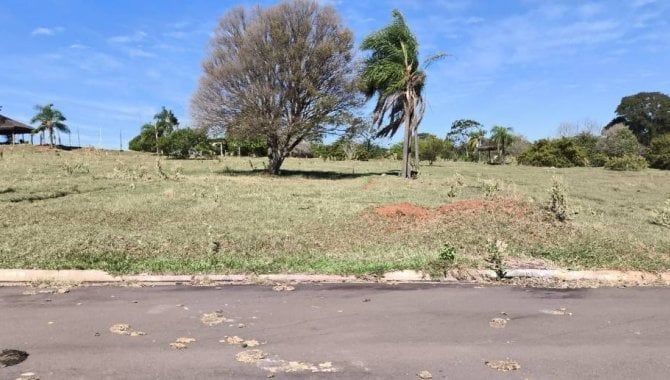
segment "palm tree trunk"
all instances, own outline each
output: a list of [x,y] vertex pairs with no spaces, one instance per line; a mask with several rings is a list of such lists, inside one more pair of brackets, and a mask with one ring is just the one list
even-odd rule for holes
[[415,157],[415,169],[418,174],[420,164],[419,151],[418,130],[418,126],[414,127],[416,128],[413,128],[414,133]]
[[409,163],[409,151],[411,130],[409,122],[409,114],[406,110],[404,122],[405,126],[403,142],[403,164],[401,176],[403,178],[410,178]]
[[50,145],[52,149],[54,146],[54,133],[53,129],[51,129],[49,130],[50,140]]

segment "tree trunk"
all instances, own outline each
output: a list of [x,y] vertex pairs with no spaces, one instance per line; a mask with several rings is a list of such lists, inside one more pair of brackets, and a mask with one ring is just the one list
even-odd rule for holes
[[158,131],[156,126],[155,128],[155,132],[156,148],[156,154],[159,155],[158,137]]
[[408,117],[406,114],[405,119],[405,126],[403,142],[403,164],[401,175],[402,178],[410,178],[409,161],[410,132],[411,134]]
[[505,161],[505,147],[506,141],[504,140],[503,139],[501,153],[502,162],[504,165]]
[[50,147],[53,148],[54,146],[54,134],[53,130],[50,130]]
[[268,157],[269,161],[268,170],[269,174],[274,175],[279,175],[280,173],[280,168],[283,163],[285,157],[281,154],[272,150],[269,153]]
[[414,132],[415,158],[415,169],[418,174],[420,164],[419,151],[418,129],[418,126],[414,128]]

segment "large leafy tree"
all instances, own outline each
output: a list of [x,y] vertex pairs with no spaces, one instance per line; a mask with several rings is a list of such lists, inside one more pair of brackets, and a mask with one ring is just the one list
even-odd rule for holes
[[424,68],[437,59],[443,58],[446,54],[436,54],[426,59],[423,69],[419,63],[419,44],[400,11],[392,10],[392,23],[365,38],[360,47],[371,54],[366,59],[362,75],[363,92],[368,99],[377,96],[377,101],[373,114],[374,123],[380,128],[377,136],[384,137],[393,136],[404,123],[403,150],[403,165],[401,173],[402,178],[410,178],[410,141],[413,134],[415,139],[416,166],[418,163],[418,127],[423,117],[425,109],[425,100],[422,95],[426,80]]
[[473,131],[478,131],[483,129],[483,125],[475,120],[465,119],[460,119],[453,122],[447,135],[447,137],[453,141],[455,145],[460,146],[466,144]]
[[666,133],[670,133],[670,96],[659,92],[640,92],[640,93],[622,98],[621,102],[616,109],[617,120],[622,121],[629,127],[643,145],[649,145],[650,141],[655,137]]
[[325,134],[336,130],[336,120],[343,113],[360,104],[360,95],[356,90],[352,32],[344,26],[334,8],[314,0],[291,0],[268,8],[256,7],[249,11],[242,8],[234,8],[220,20],[210,44],[210,53],[203,64],[204,74],[192,101],[192,112],[198,126],[225,132],[228,137],[263,137],[267,140],[269,162],[268,169],[271,174],[280,174],[280,167],[287,156],[304,141],[317,141]]
[[54,108],[52,103],[43,106],[39,105],[34,106],[37,112],[31,120],[32,124],[39,123],[33,133],[41,133],[43,134],[48,131],[50,139],[50,146],[53,147],[55,142],[54,135],[55,135],[54,130],[66,133],[70,133],[70,131],[66,124],[63,123],[66,119],[62,112]]

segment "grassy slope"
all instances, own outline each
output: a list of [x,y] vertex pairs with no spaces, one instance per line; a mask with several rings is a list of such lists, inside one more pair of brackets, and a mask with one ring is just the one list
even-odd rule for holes
[[[559,266],[571,268],[604,268],[658,270],[670,270],[670,230],[649,223],[652,211],[670,197],[670,172],[651,170],[635,173],[623,173],[591,168],[557,169],[442,162],[423,168],[420,180],[404,181],[393,175],[380,175],[398,168],[398,161],[327,162],[317,159],[289,159],[283,168],[297,172],[279,179],[252,173],[252,166],[262,168],[263,159],[226,158],[221,161],[161,161],[162,169],[171,179],[161,180],[154,156],[144,154],[85,151],[74,152],[36,151],[29,147],[5,148],[0,164],[0,268],[96,268],[117,272],[260,272],[293,271],[329,273],[368,273],[394,269],[431,267],[445,242],[457,247],[457,265],[486,267],[487,240],[498,239],[509,243],[509,266]],[[500,183],[499,198],[516,198],[524,215],[470,211],[419,219],[378,217],[373,210],[378,205],[406,202],[430,208],[461,200],[484,198],[486,181]],[[574,217],[566,225],[552,221],[544,211],[553,174],[562,176],[567,184]],[[449,186],[456,184],[456,172],[465,180],[454,199],[447,196]]]

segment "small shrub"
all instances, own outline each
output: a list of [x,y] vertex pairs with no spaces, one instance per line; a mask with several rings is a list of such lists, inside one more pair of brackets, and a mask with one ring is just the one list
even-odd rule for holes
[[501,186],[499,182],[496,180],[485,180],[481,181],[481,187],[484,192],[486,197],[488,198],[492,198],[496,196],[501,190]]
[[567,192],[566,187],[563,181],[559,177],[555,176],[552,179],[552,186],[550,190],[550,202],[549,209],[555,216],[558,220],[562,222],[568,220],[569,215],[568,204]]
[[670,228],[670,199],[668,199],[663,206],[658,209],[659,210],[654,211],[651,223],[654,224],[665,227]]
[[455,247],[448,243],[446,243],[440,252],[439,257],[439,261],[445,264],[445,266],[451,266],[455,262],[456,256],[456,251]]
[[496,240],[494,241],[490,241],[488,247],[489,256],[486,259],[490,266],[490,269],[494,270],[499,280],[505,277],[507,273],[506,263],[507,249],[507,245],[504,241]]
[[648,167],[648,163],[643,157],[635,155],[626,155],[622,157],[612,157],[606,162],[605,167],[607,169],[619,171],[639,171],[644,169]]
[[428,271],[429,275],[433,278],[438,278],[446,276],[447,272],[449,268],[453,267],[456,260],[456,248],[452,245],[450,243],[446,243],[443,247],[439,253],[437,258],[430,261],[430,262],[425,269]]

